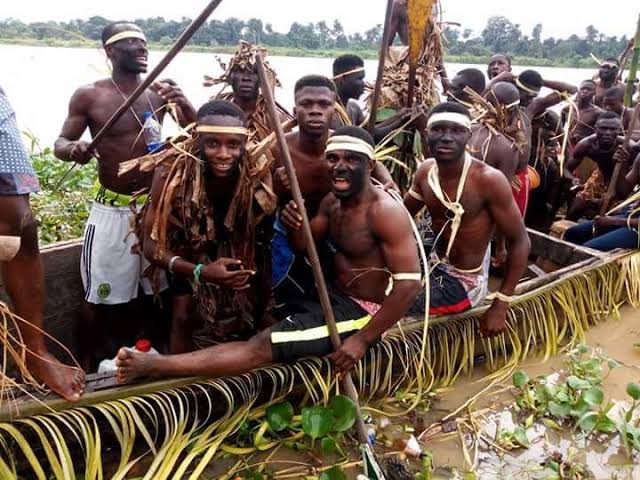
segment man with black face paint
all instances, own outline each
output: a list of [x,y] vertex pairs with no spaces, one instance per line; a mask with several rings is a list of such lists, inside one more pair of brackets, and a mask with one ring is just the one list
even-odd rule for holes
[[[237,375],[273,362],[292,362],[300,357],[329,355],[338,373],[348,372],[375,342],[404,315],[416,296],[421,284],[421,274],[416,244],[406,211],[384,191],[373,186],[370,180],[374,162],[373,156],[374,146],[372,137],[365,130],[355,127],[341,127],[326,143],[326,168],[330,172],[331,192],[321,202],[317,214],[311,221],[313,236],[318,244],[330,243],[336,251],[332,261],[334,273],[329,284],[330,298],[343,343],[334,354],[317,293],[311,292],[309,297],[292,297],[285,306],[274,311],[282,320],[245,342],[232,342],[184,355],[147,355],[121,350],[118,355],[118,377],[121,382],[127,382],[141,376],[200,376],[215,377]],[[306,250],[306,244],[301,233],[300,206],[290,201],[283,212],[283,221],[291,232],[292,240],[299,249]]]
[[[151,286],[140,278],[144,268],[142,256],[131,252],[131,248],[137,241],[129,232],[130,209],[129,204],[132,195],[151,186],[152,173],[142,173],[137,168],[120,177],[118,172],[121,163],[146,154],[147,148],[142,132],[146,111],[161,123],[168,103],[175,104],[179,122],[184,126],[195,120],[195,111],[174,82],[167,80],[158,83],[141,95],[131,107],[102,138],[95,151],[89,151],[89,143],[81,138],[87,127],[93,136],[100,130],[115,111],[142,81],[141,75],[147,71],[148,53],[144,34],[134,23],[118,22],[105,27],[102,38],[104,48],[113,70],[110,77],[79,88],[70,100],[69,112],[55,145],[55,155],[62,160],[86,164],[95,156],[97,160],[99,182],[95,187],[95,198],[85,232],[85,240],[81,262],[81,273],[86,294],[82,321],[77,335],[84,340],[79,343],[81,365],[88,370],[96,347],[100,341],[98,315],[109,315],[109,320],[102,319],[103,323],[115,320],[114,306],[124,306],[137,297],[141,281],[146,293],[151,293]],[[117,314],[117,318],[129,316]]]
[[[487,335],[498,334],[506,329],[506,316],[514,289],[525,269],[530,247],[523,220],[514,200],[509,183],[503,173],[470,156],[465,150],[471,135],[471,122],[468,110],[456,103],[448,102],[436,106],[428,113],[427,138],[433,156],[419,166],[410,189],[403,202],[413,216],[426,206],[431,216],[437,240],[430,257],[430,311],[434,314],[449,314],[467,310],[477,305],[487,297],[495,300],[483,316],[480,324],[482,332]],[[489,246],[495,229],[505,237],[507,250],[504,278],[498,292],[487,296],[488,280]]]
[[[298,122],[299,130],[286,134],[286,138],[302,193],[305,199],[305,207],[310,218],[316,215],[320,202],[332,189],[332,181],[329,169],[324,157],[324,152],[330,133],[330,125],[334,116],[337,94],[334,82],[326,77],[315,75],[308,75],[298,80],[294,88],[295,103],[294,114]],[[315,288],[312,273],[305,259],[295,253],[289,243],[286,228],[277,217],[274,226],[274,238],[272,243],[273,271],[272,283],[277,302],[302,293]],[[274,187],[282,207],[291,199],[289,180],[284,167],[277,164],[280,157],[279,149],[275,144],[271,151],[276,159]],[[385,167],[377,161],[374,165],[374,176],[385,185],[393,181]]]
[[[267,299],[270,294],[268,242],[276,200],[264,185],[271,184],[269,168],[260,168],[261,163],[247,154],[246,145],[249,132],[246,126],[246,116],[236,105],[225,101],[215,100],[204,104],[198,111],[195,137],[176,149],[175,156],[166,160],[155,169],[150,201],[144,215],[144,254],[156,268],[169,270],[176,278],[173,322],[170,341],[170,353],[183,353],[193,349],[192,335],[198,323],[204,326],[204,336],[213,341],[222,341],[252,334],[263,319]],[[203,160],[203,168],[182,167],[185,161],[184,151]],[[204,185],[203,189],[196,191],[194,185]],[[177,181],[181,186],[172,188]]]
[[594,103],[600,107],[604,107],[604,97],[607,91],[614,88],[621,88],[624,90],[625,85],[618,80],[619,67],[620,68],[618,59],[611,57],[612,58],[607,58],[600,64],[596,80],[596,89]]
[[[615,112],[604,112],[599,116],[595,126],[596,133],[580,141],[573,150],[565,168],[564,176],[575,188],[580,190],[576,196],[567,214],[567,219],[574,221],[586,215],[591,217],[597,212],[608,187],[616,163],[617,153],[625,139],[621,136],[622,128],[620,117]],[[572,174],[580,165],[583,159],[589,157],[596,163],[597,167],[585,184],[581,185],[579,179]],[[630,151],[635,152],[637,144],[632,142]]]

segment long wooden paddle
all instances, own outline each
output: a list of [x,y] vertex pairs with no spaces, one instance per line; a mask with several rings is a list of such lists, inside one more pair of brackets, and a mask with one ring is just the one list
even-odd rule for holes
[[384,26],[379,53],[379,58],[377,74],[374,90],[371,100],[369,111],[368,131],[373,135],[374,130],[377,118],[377,108],[379,103],[383,79],[385,65],[390,41],[391,27],[391,19],[393,4],[393,0],[387,0],[387,5],[386,9]]
[[[256,67],[259,74],[261,85],[261,91],[266,103],[271,125],[275,132],[283,163],[290,181],[290,187],[293,199],[299,207],[299,212],[302,217],[302,226],[307,245],[307,253],[310,260],[317,289],[324,317],[329,331],[332,344],[335,350],[340,349],[341,341],[338,331],[322,269],[312,233],[309,220],[304,205],[304,201],[296,175],[295,169],[282,127],[280,123],[273,95],[261,54],[257,54],[256,59]],[[370,445],[367,429],[365,425],[359,403],[358,396],[351,374],[347,373],[341,381],[346,394],[356,404],[357,414],[356,424],[359,440],[363,446]],[[368,473],[370,478],[380,478],[373,475],[373,471]]]
[[[92,140],[88,148],[90,150],[94,149],[95,147],[102,138],[139,97],[158,77],[175,57],[184,47],[222,1],[223,0],[211,0],[198,17],[193,20],[158,64],[145,78],[134,91],[120,106],[107,121]],[[57,184],[55,190],[59,188],[78,164],[74,163]]]

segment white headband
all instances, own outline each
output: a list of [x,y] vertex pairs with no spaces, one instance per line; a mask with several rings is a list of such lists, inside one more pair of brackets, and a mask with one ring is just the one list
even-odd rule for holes
[[444,122],[449,122],[457,124],[469,130],[471,129],[471,119],[467,116],[463,114],[459,113],[451,112],[439,112],[431,115],[427,123],[427,130],[435,123]]
[[351,70],[335,75],[332,79],[334,80],[353,74],[366,71],[364,67],[358,67]]
[[535,94],[539,94],[540,93],[540,89],[535,89],[527,86],[518,78],[516,78],[515,82],[517,87],[529,93]]
[[145,36],[142,32],[133,30],[128,30],[130,31],[125,31],[115,34],[107,40],[104,44],[105,47],[114,43],[121,40],[130,38],[142,40],[146,42],[147,41]]
[[248,129],[241,127],[228,127],[222,126],[202,125],[198,125],[195,130],[199,133],[210,133],[214,134],[219,133],[234,134],[245,135],[249,135]]
[[347,135],[337,135],[329,138],[325,151],[327,153],[338,150],[345,150],[360,153],[366,155],[369,159],[374,159],[374,148],[367,142],[359,138]]

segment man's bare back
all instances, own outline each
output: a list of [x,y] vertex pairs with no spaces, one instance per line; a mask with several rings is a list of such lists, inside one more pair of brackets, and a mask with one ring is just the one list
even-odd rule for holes
[[468,145],[468,149],[473,157],[482,161],[488,165],[501,171],[510,182],[520,165],[520,156],[521,154],[512,142],[504,136],[499,134],[492,134],[487,127],[480,125],[475,125],[472,131],[472,137]]

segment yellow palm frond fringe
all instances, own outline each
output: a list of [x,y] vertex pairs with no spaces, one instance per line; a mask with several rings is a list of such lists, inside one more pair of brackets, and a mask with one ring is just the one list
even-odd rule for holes
[[[83,471],[86,479],[102,479],[106,475],[102,463],[108,440],[119,448],[119,459],[110,478],[123,479],[139,462],[145,462],[145,479],[184,478],[197,479],[216,456],[223,454],[224,443],[246,420],[264,418],[267,404],[292,395],[303,403],[326,403],[337,387],[330,362],[312,357],[290,365],[274,365],[237,377],[202,381],[185,387],[117,400],[82,408],[18,419],[11,423],[0,423],[0,478],[16,478],[19,467],[31,470],[31,478],[74,478],[74,472]],[[383,411],[388,415],[406,414],[406,409],[395,394],[414,405],[411,395],[425,396],[435,387],[452,385],[457,378],[473,369],[478,355],[485,355],[490,373],[487,378],[498,378],[501,372],[534,355],[546,358],[585,340],[585,330],[601,321],[618,315],[620,306],[626,302],[640,307],[640,253],[632,253],[614,261],[606,261],[593,269],[565,279],[559,279],[518,297],[509,310],[507,331],[497,338],[486,340],[477,338],[478,310],[462,317],[430,319],[426,346],[422,342],[424,321],[406,320],[377,344],[355,369],[355,382],[367,411]],[[83,462],[79,462],[77,453],[82,453]],[[224,478],[232,478],[233,470]]]

